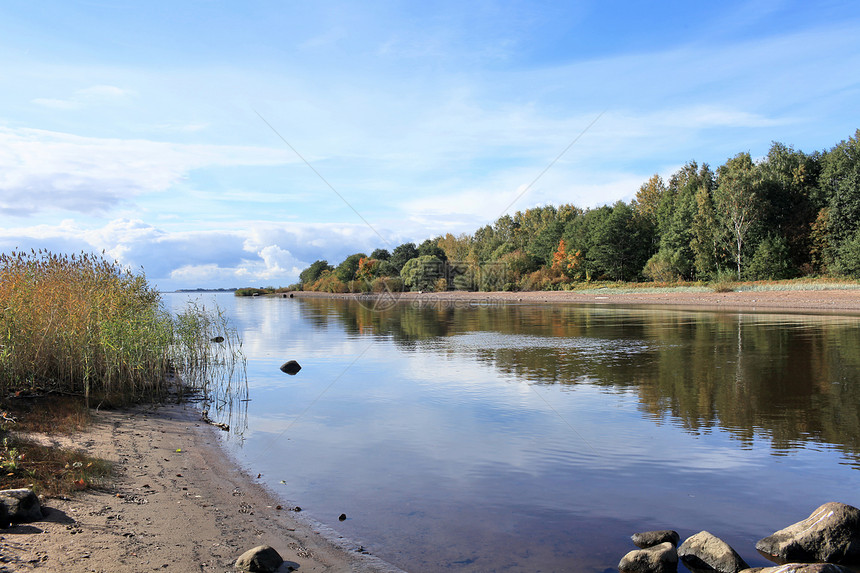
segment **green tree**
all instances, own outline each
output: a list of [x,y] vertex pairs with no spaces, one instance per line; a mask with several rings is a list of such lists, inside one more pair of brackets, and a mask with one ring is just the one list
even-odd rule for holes
[[781,236],[771,234],[759,243],[747,268],[747,276],[754,280],[771,280],[788,278],[791,273],[791,264],[789,250],[787,241]]
[[349,256],[334,269],[334,274],[339,280],[345,284],[355,280],[357,271],[358,271],[361,259],[366,258],[365,253],[357,253]]
[[692,221],[692,230],[691,246],[694,256],[694,262],[697,275],[703,278],[714,278],[718,272],[723,259],[724,230],[720,227],[712,196],[708,188],[703,186],[696,192],[696,212]]
[[414,243],[409,242],[400,245],[393,250],[384,270],[387,276],[398,276],[406,262],[418,256],[418,252]]
[[698,211],[696,196],[700,188],[712,189],[714,185],[714,176],[708,165],[704,164],[700,167],[692,160],[671,176],[667,187],[661,198],[657,213],[657,230],[659,237],[659,250],[664,252],[664,259],[672,262],[674,272],[684,278],[694,278],[696,270],[693,246],[693,221]]
[[715,198],[723,224],[730,234],[732,241],[732,256],[736,263],[738,279],[742,277],[744,245],[751,228],[761,214],[757,193],[760,178],[748,152],[743,152],[728,160],[719,170]]
[[387,261],[391,258],[391,253],[386,249],[382,248],[378,248],[371,253],[370,258],[381,261]]
[[661,177],[656,173],[645,183],[641,185],[631,206],[638,214],[648,221],[656,228],[658,224],[658,216],[660,205],[667,188]]
[[420,244],[417,249],[419,256],[434,256],[444,261],[447,260],[447,256],[445,252],[438,244],[439,238],[434,239],[427,239]]
[[437,257],[430,255],[423,255],[409,260],[404,265],[401,271],[400,275],[405,285],[413,291],[426,290],[432,290],[437,280],[441,278],[445,277],[445,263]]
[[561,221],[554,221],[543,228],[528,245],[526,250],[531,257],[540,262],[541,265],[551,265],[554,253],[558,247],[559,241],[562,237],[564,229],[564,223]]
[[860,278],[860,230],[858,230],[852,238],[842,242],[838,249],[834,266],[836,271],[841,274],[855,278]]
[[301,272],[299,276],[302,285],[311,285],[317,281],[324,270],[332,271],[333,267],[328,264],[326,260],[317,260]]
[[756,234],[764,238],[769,234],[775,233],[785,238],[788,246],[791,266],[797,269],[803,267],[810,268],[811,229],[819,210],[823,205],[818,199],[818,180],[821,167],[819,154],[809,155],[778,142],[773,142],[766,158],[758,166],[761,177],[759,192],[761,216]]
[[823,166],[820,181],[829,209],[829,225],[834,244],[838,244],[853,237],[860,222],[860,128],[853,137],[841,142],[823,156],[822,160]]

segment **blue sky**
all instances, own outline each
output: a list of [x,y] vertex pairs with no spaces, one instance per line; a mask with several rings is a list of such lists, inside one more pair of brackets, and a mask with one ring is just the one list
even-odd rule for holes
[[[504,214],[543,204],[573,203],[586,208],[631,198],[652,173],[668,176],[690,159],[717,166],[741,150],[761,158],[774,140],[808,152],[830,148],[860,127],[860,6],[854,2],[735,1],[718,3],[676,2],[266,2],[39,2],[8,0],[0,10],[0,249],[48,248],[56,252],[101,251],[134,268],[141,268],[161,288],[287,285],[316,258],[337,263],[347,255],[448,233],[471,232]],[[568,151],[531,187],[532,181],[574,140]]]

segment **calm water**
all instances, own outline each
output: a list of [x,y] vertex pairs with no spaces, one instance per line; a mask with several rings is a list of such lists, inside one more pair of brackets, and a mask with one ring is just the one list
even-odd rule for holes
[[[589,306],[540,306],[401,305],[379,313],[351,301],[218,297],[217,302],[234,319],[249,359],[250,398],[244,432],[225,441],[237,458],[286,500],[376,555],[409,571],[614,571],[621,556],[633,548],[628,536],[639,530],[673,528],[684,537],[705,529],[726,540],[753,566],[770,564],[754,550],[754,541],[804,517],[826,500],[860,504],[860,317],[784,315]],[[292,358],[304,367],[296,377],[282,374],[277,367]],[[168,301],[177,306],[187,297],[169,294]]]

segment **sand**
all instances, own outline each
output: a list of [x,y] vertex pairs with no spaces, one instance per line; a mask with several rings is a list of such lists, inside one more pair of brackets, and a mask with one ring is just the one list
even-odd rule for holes
[[536,304],[570,303],[603,305],[648,306],[656,305],[683,308],[780,312],[860,314],[860,286],[854,289],[745,291],[721,293],[709,291],[662,291],[655,289],[652,293],[645,289],[624,293],[606,289],[583,292],[569,291],[496,292],[490,293],[457,291],[421,293],[411,292],[389,294],[384,296],[347,294],[338,295],[310,292],[295,292],[292,296],[311,298],[319,297],[352,298],[362,301],[369,307],[384,306],[393,301],[403,304],[452,306],[457,305],[482,305],[502,303]]
[[252,477],[241,471],[219,446],[216,433],[221,431],[203,422],[192,404],[95,412],[93,425],[83,434],[57,440],[115,463],[116,477],[102,489],[83,492],[70,499],[46,499],[44,505],[49,509],[43,521],[17,525],[0,532],[0,571],[119,572],[169,571],[186,572],[234,572],[234,562],[243,552],[259,545],[272,545],[287,562],[279,571],[289,571],[291,565],[301,572],[379,572],[399,571],[370,555],[361,553],[323,528],[291,510],[291,505],[275,499]]
[[[26,571],[39,568],[45,571],[84,572],[200,571],[216,572],[234,571],[233,562],[246,550],[261,544],[272,545],[287,562],[280,571],[295,567],[301,572],[344,571],[366,572],[399,570],[375,558],[290,509],[294,507],[276,499],[255,478],[240,470],[218,445],[217,429],[203,422],[193,404],[95,412],[93,425],[85,433],[65,439],[67,444],[116,463],[116,477],[101,489],[83,492],[70,499],[46,499],[48,513],[43,521],[0,530],[0,571]],[[781,291],[716,293],[710,292],[583,293],[567,292],[498,293],[401,293],[397,298],[403,304],[442,305],[580,303],[590,304],[657,305],[703,309],[860,314],[860,290]],[[385,302],[362,298],[369,307]],[[322,296],[316,293],[298,293],[294,296]]]

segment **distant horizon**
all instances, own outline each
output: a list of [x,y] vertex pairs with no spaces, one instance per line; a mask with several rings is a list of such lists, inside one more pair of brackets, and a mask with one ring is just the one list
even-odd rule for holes
[[202,2],[141,4],[125,1],[96,5],[50,1],[36,5],[16,0],[0,5],[0,53],[5,64],[0,86],[0,250],[42,248],[61,253],[100,252],[132,269],[141,269],[159,289],[176,290],[181,285],[294,284],[300,271],[316,260],[340,261],[349,255],[450,234],[470,233],[504,215],[543,205],[573,204],[584,209],[629,200],[654,173],[666,178],[690,160],[717,166],[741,151],[761,159],[774,140],[808,153],[826,150],[855,134],[860,72],[860,5],[845,0],[818,5],[794,1],[735,1],[713,5],[642,5],[638,3],[488,1],[475,6],[448,1],[427,5],[401,1],[373,4],[342,0],[324,4],[289,5],[263,0],[227,6]]

